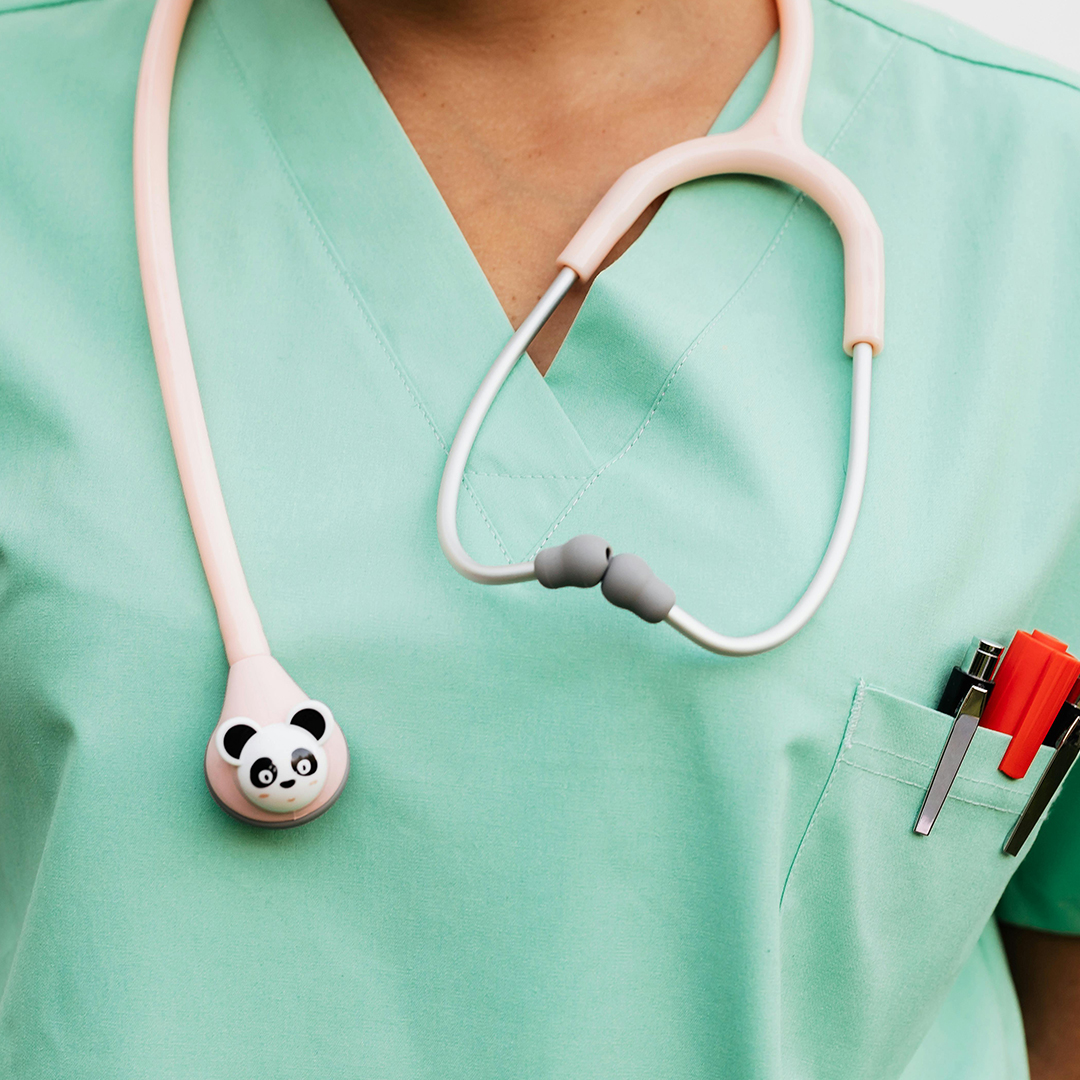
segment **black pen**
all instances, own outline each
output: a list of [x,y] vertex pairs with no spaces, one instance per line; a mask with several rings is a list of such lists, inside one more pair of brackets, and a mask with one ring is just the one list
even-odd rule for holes
[[1057,715],[1043,743],[1055,747],[1055,752],[1005,841],[1003,853],[1013,856],[1017,855],[1044,813],[1080,753],[1080,680],[1078,680]]
[[1078,680],[1069,694],[1065,702],[1061,707],[1043,742],[1043,744],[1057,749],[1063,736],[1075,720],[1080,717],[1080,680]]
[[954,667],[938,705],[938,710],[956,718],[939,760],[913,830],[918,835],[928,835],[938,816],[976,731],[985,705],[993,686],[993,676],[1005,647],[976,637],[969,648],[962,665]]

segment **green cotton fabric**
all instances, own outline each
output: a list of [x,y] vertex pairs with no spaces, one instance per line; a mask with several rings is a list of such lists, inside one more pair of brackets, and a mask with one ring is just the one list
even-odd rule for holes
[[[876,361],[869,479],[862,517],[838,583],[811,625],[783,648],[751,659],[719,659],[605,604],[597,591],[475,587],[442,559],[433,524],[438,481],[459,417],[510,328],[475,259],[392,114],[324,0],[198,0],[179,61],[171,140],[171,182],[178,269],[209,431],[245,570],[276,656],[307,693],[330,704],[352,748],[352,777],[333,810],[300,830],[258,831],[222,814],[203,785],[202,753],[221,709],[227,667],[172,458],[142,303],[132,221],[130,121],[149,0],[80,0],[48,6],[7,0],[0,35],[0,1076],[14,1080],[718,1077],[743,1080],[1023,1080],[1026,1070],[1020,1017],[992,912],[1031,926],[1080,933],[1080,779],[1073,777],[1023,862],[999,851],[1049,752],[1015,783],[996,770],[1005,737],[981,730],[930,838],[910,831],[950,722],[931,708],[973,633],[1003,640],[1032,625],[1080,645],[1080,210],[1080,93],[1068,76],[915,9],[880,0],[814,3],[816,43],[805,136],[861,188],[884,231],[888,282],[886,348]],[[478,559],[507,562],[588,531],[647,558],[687,610],[726,633],[754,632],[781,617],[810,579],[833,527],[846,460],[851,366],[841,349],[843,251],[833,226],[814,204],[778,182],[720,177],[675,190],[632,249],[598,278],[547,379],[519,364],[483,426],[461,497],[462,538]],[[776,57],[773,43],[722,111],[715,130],[736,127],[762,98]]]

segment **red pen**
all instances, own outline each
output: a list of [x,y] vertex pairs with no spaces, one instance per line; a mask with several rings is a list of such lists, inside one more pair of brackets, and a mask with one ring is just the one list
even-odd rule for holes
[[1017,631],[997,671],[994,693],[987,704],[979,725],[1013,736],[999,766],[1000,771],[1017,780],[1025,775],[1056,717],[1080,674],[1080,660],[1068,653],[1068,645],[1036,629],[1031,633]]

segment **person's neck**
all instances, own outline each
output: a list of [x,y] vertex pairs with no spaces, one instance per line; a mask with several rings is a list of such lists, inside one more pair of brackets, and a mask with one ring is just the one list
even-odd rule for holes
[[[418,50],[456,53],[459,59],[503,68],[521,65],[544,78],[545,83],[587,83],[600,76],[602,82],[627,76],[634,68],[654,81],[660,60],[670,73],[686,67],[686,61],[707,44],[718,50],[721,61],[735,40],[749,33],[757,35],[767,26],[766,39],[777,26],[773,0],[504,0],[334,0],[333,7],[362,51],[378,50],[382,63],[414,63],[424,54]],[[597,64],[591,70],[580,67],[586,58]]]
[[[777,26],[774,0],[330,0],[336,12],[435,181],[514,326],[519,323],[554,275],[554,258],[601,195],[626,167],[671,143],[704,133]],[[529,352],[545,371],[585,293],[583,285],[573,292]]]

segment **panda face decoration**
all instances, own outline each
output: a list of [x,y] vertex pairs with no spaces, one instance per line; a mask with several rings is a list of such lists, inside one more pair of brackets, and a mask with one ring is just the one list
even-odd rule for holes
[[243,794],[253,805],[271,813],[289,813],[303,809],[315,800],[323,790],[328,774],[327,755],[322,745],[330,733],[334,722],[329,709],[320,702],[306,701],[296,708],[288,722],[262,726],[247,717],[236,717],[220,725],[214,737],[218,752],[227,763],[237,767],[237,782]]

